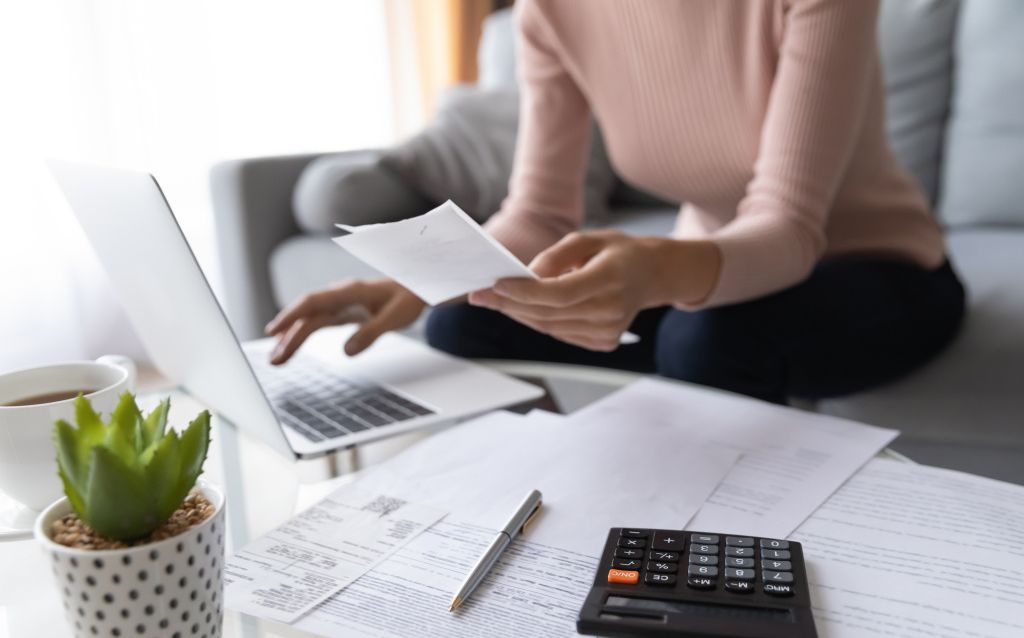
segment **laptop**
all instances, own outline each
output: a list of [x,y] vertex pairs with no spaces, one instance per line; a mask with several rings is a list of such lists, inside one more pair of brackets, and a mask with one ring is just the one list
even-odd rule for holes
[[241,429],[262,440],[282,454],[307,459],[347,447],[450,422],[538,398],[544,393],[537,387],[473,363],[449,356],[403,335],[387,334],[362,354],[349,358],[341,348],[355,326],[328,328],[315,332],[288,364],[276,368],[267,362],[274,342],[267,339],[241,344],[237,339],[194,256],[156,180],[148,174],[50,160],[50,168],[105,269],[133,325],[157,366],[192,395]]

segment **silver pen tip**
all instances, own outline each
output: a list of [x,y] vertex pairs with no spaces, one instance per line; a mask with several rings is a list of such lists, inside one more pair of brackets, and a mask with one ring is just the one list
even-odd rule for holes
[[457,597],[455,597],[452,601],[449,608],[449,612],[453,611],[461,604],[462,600],[461,598]]

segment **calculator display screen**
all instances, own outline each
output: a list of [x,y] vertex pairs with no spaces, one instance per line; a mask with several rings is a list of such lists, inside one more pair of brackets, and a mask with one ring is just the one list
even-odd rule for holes
[[702,604],[689,601],[665,600],[611,595],[606,599],[605,606],[623,608],[638,612],[659,612],[695,616],[768,620],[778,622],[795,622],[791,610],[759,607],[744,607],[721,604]]

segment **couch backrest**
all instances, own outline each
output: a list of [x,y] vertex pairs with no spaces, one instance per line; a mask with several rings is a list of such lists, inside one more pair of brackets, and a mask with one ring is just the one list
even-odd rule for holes
[[878,38],[885,87],[887,124],[890,142],[895,155],[916,178],[933,205],[938,195],[944,133],[948,116],[952,79],[952,50],[959,6],[959,0],[886,0],[881,3],[878,30]]
[[512,9],[508,8],[493,12],[485,21],[478,50],[478,85],[485,89],[513,89],[517,87],[515,47],[515,39]]
[[945,143],[938,211],[943,222],[951,226],[974,225],[1024,225],[1024,0],[963,0],[955,41],[952,105]]

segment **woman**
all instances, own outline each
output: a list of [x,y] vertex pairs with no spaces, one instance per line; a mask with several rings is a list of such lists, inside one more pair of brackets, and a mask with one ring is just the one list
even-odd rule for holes
[[[647,371],[783,403],[788,397],[819,398],[859,391],[889,381],[919,366],[953,339],[963,315],[963,289],[945,257],[942,236],[917,185],[896,162],[887,144],[875,33],[878,2],[866,0],[587,0],[521,0],[518,4],[522,115],[516,161],[508,198],[486,228],[539,275],[540,280],[505,280],[469,296],[468,302],[434,309],[426,335],[434,346],[462,356],[549,360]],[[671,237],[634,237],[611,231],[578,232],[582,217],[582,186],[590,114],[600,123],[613,164],[628,181],[684,203]],[[362,351],[382,332],[410,325],[423,310],[423,303],[394,282],[379,280],[343,284],[311,295],[280,314],[267,329],[281,338],[272,360],[284,362],[315,328],[344,321],[344,311],[353,304],[365,306],[371,313],[345,347],[349,355]],[[619,345],[619,336],[627,329],[642,337],[635,345]]]

